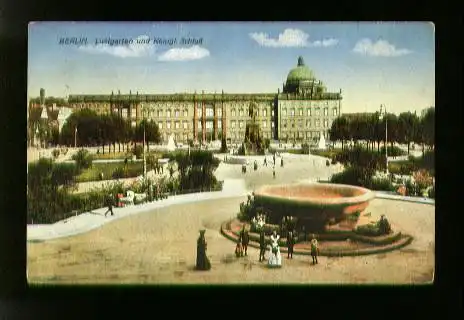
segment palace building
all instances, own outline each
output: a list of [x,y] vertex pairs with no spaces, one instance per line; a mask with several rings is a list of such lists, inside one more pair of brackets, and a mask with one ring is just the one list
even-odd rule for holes
[[129,92],[129,94],[111,93],[111,95],[69,95],[68,100],[69,106],[75,109],[84,108],[91,108],[101,114],[105,113],[116,112],[123,117],[131,120],[133,125],[143,119],[154,120],[158,125],[163,141],[167,141],[170,135],[174,136],[175,141],[186,143],[190,140],[201,142],[206,142],[224,137],[231,143],[240,143],[244,140],[246,123],[248,119],[248,108],[251,103],[255,103],[258,110],[258,119],[263,137],[273,140],[297,142],[314,142],[323,134],[328,140],[328,132],[334,119],[341,114],[341,90],[335,93],[327,92],[325,87],[321,81],[316,80],[314,74],[304,63],[303,58],[299,56],[297,66],[290,71],[281,91],[273,93],[238,94],[222,93],[162,94],[141,94]]

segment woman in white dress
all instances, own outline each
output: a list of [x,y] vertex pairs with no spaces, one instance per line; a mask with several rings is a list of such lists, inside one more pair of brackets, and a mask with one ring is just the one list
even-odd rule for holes
[[275,230],[270,238],[271,240],[269,257],[268,264],[269,267],[280,267],[281,265],[281,259],[280,248],[278,244],[278,239],[279,241],[280,237]]

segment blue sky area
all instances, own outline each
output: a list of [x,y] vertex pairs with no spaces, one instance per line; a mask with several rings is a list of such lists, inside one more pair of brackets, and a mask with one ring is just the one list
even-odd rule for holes
[[[159,23],[38,22],[29,24],[28,96],[38,97],[40,88],[45,88],[47,96],[65,96],[69,94],[108,94],[112,91],[148,93],[207,92],[246,93],[276,93],[285,81],[289,70],[296,66],[298,56],[302,56],[306,64],[327,87],[328,91],[343,90],[343,112],[378,111],[380,104],[385,104],[390,112],[419,111],[435,104],[435,59],[434,26],[430,23],[334,23],[260,23]],[[139,39],[140,44],[124,45],[96,44],[96,39]],[[87,44],[59,44],[59,39],[66,37],[87,38]],[[200,44],[180,44],[181,38],[203,39]],[[175,44],[154,44],[154,39],[177,40]]]

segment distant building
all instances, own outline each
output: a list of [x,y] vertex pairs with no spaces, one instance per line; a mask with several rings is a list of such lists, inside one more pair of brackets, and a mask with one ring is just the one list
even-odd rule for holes
[[124,95],[111,93],[111,95],[69,95],[68,100],[69,106],[75,109],[82,108],[92,108],[100,114],[118,113],[123,117],[131,120],[133,125],[145,118],[157,122],[163,141],[167,142],[170,135],[174,135],[176,141],[185,143],[189,140],[204,142],[219,139],[224,137],[230,142],[239,143],[244,140],[249,104],[255,102],[258,108],[258,119],[264,138],[287,141],[304,142],[318,142],[321,133],[328,140],[328,132],[334,119],[341,114],[341,92],[327,92],[326,88],[321,81],[316,80],[314,74],[304,63],[303,58],[299,57],[297,66],[290,70],[281,92],[273,93],[238,94],[218,93],[162,94],[146,94],[142,95],[130,93]]

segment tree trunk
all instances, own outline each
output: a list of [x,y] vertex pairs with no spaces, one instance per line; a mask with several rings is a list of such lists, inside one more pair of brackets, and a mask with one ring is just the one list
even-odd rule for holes
[[148,141],[146,142],[147,148],[147,152],[149,152],[149,142]]
[[121,151],[121,144],[122,143],[118,142],[118,148],[119,154]]
[[377,141],[377,145],[378,153],[380,153],[380,141]]
[[407,152],[409,156],[410,153],[410,141],[407,142],[408,151]]

